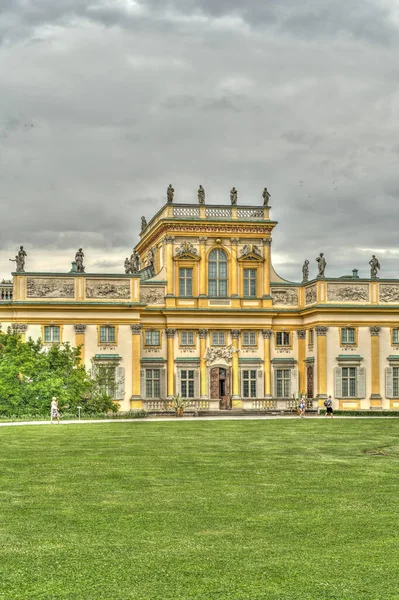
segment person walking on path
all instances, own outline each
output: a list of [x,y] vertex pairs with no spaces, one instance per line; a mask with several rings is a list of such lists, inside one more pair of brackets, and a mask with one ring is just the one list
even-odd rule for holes
[[59,425],[60,419],[60,415],[58,407],[58,402],[56,397],[54,397],[52,398],[51,407],[51,423],[53,423],[53,419],[57,418],[57,422]]
[[300,401],[299,408],[299,414],[302,419],[305,415],[306,405],[305,396],[302,396]]
[[333,408],[331,395],[325,400],[324,404],[326,408],[326,410],[325,417],[330,416],[332,419],[333,417]]

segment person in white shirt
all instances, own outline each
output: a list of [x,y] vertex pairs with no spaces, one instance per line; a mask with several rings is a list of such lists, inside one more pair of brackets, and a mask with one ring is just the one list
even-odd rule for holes
[[51,407],[51,423],[53,423],[53,419],[57,418],[57,422],[59,425],[60,419],[60,414],[58,408],[58,402],[56,397],[54,397],[52,398]]

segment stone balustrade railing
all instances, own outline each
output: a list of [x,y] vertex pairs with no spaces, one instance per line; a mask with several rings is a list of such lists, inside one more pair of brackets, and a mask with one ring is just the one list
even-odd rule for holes
[[0,301],[3,302],[8,302],[12,301],[13,297],[13,286],[10,282],[10,284],[0,284]]

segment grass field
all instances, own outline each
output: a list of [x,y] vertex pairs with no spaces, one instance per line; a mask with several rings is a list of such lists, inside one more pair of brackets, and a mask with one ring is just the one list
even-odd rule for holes
[[390,600],[399,599],[398,559],[399,555],[399,420],[392,419],[239,421],[146,422],[1,428],[0,435],[0,600],[120,600],[125,599],[278,600]]

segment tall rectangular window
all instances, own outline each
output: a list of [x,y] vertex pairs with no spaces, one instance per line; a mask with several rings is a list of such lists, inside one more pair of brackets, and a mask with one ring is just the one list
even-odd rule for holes
[[181,389],[180,393],[183,398],[194,398],[194,370],[181,370]]
[[100,388],[103,393],[113,398],[115,397],[116,389],[116,367],[114,366],[98,365],[98,379]]
[[276,335],[276,346],[290,346],[290,332],[277,332]]
[[395,344],[399,344],[399,328],[396,328],[392,329],[392,343]]
[[146,398],[155,399],[160,398],[160,369],[146,369],[145,374]]
[[393,367],[393,396],[395,397],[399,397],[399,367]]
[[210,252],[208,260],[208,295],[211,297],[227,297],[228,287],[227,283],[228,279],[227,256],[224,250],[217,248]]
[[257,269],[244,269],[244,297],[256,297]]
[[181,346],[193,346],[194,344],[194,332],[192,331],[182,331],[180,336]]
[[160,346],[160,331],[156,330],[147,330],[145,333],[145,345],[148,346]]
[[245,346],[256,346],[257,344],[257,335],[255,331],[244,331],[242,335],[242,345]]
[[100,329],[100,343],[115,343],[115,327],[113,326],[101,326]]
[[342,328],[341,331],[341,344],[354,344],[355,342],[355,328]]
[[216,331],[212,331],[212,345],[215,346],[224,346],[225,344],[225,332]]
[[257,374],[256,370],[243,370],[242,374],[243,380],[243,398],[256,398],[257,393],[256,392],[256,376]]
[[351,398],[356,397],[356,371],[357,371],[356,367],[342,367],[342,396],[346,398]]
[[276,397],[281,398],[288,398],[290,395],[290,391],[291,369],[277,369],[276,374]]
[[60,341],[60,327],[58,326],[45,326],[44,329],[44,342],[49,343],[59,343]]
[[192,297],[192,290],[193,268],[179,268],[179,295],[182,297]]
[[315,330],[312,329],[308,330],[308,344],[309,346],[313,346],[314,344],[314,331]]

